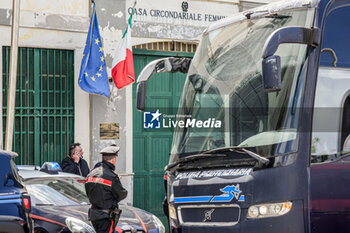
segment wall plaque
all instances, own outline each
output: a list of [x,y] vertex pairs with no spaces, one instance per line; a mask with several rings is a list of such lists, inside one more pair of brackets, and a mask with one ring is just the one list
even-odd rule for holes
[[115,139],[119,139],[119,123],[100,123],[100,140],[106,140]]

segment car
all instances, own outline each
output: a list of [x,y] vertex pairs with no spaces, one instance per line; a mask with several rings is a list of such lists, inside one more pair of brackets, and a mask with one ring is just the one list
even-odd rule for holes
[[16,165],[13,159],[14,157],[18,156],[16,153],[7,151],[0,150],[0,231],[10,233],[14,232],[19,233],[23,232],[26,233],[32,232],[33,227],[33,223],[30,217],[31,205],[30,197],[27,193],[27,191],[23,184],[17,171]]
[[[18,166],[20,175],[23,179],[25,185],[32,200],[32,212],[31,216],[34,221],[34,233],[59,232],[82,232],[91,233],[96,232],[88,218],[88,211],[90,204],[85,192],[85,178],[74,174],[61,172],[58,163],[49,163],[41,167],[35,166]],[[115,230],[118,233],[165,233],[165,229],[162,223],[155,215],[140,209],[128,205],[120,204],[119,207],[122,211],[120,219]]]

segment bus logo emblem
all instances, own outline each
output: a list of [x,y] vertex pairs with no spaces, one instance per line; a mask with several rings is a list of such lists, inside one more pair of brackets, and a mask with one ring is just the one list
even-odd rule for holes
[[210,222],[212,218],[212,214],[215,210],[216,209],[212,209],[210,210],[204,211],[204,217],[203,222]]

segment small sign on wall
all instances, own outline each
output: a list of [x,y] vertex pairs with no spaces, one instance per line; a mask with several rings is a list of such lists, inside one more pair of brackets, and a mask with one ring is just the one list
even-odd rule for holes
[[106,140],[115,139],[119,139],[119,123],[100,123],[100,140]]

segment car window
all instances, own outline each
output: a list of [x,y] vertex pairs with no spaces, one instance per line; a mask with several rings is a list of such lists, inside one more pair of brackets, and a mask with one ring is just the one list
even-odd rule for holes
[[0,156],[0,187],[4,185],[5,179],[7,173],[11,172],[11,170],[8,157],[4,156]]
[[55,206],[81,205],[85,205],[89,203],[85,191],[84,184],[84,180],[77,178],[55,178],[46,178],[37,178],[24,181],[28,192],[31,196],[33,205],[36,206],[44,205]]
[[13,159],[10,159],[10,164],[13,175],[16,180],[21,184],[23,184],[22,181],[22,180],[19,174],[18,175],[18,171],[15,163]]
[[22,188],[21,184],[22,184],[21,180],[18,174],[16,166],[13,160],[6,156],[1,155],[0,158],[0,188],[3,187],[5,186],[3,185],[10,186],[15,186],[21,188]]

